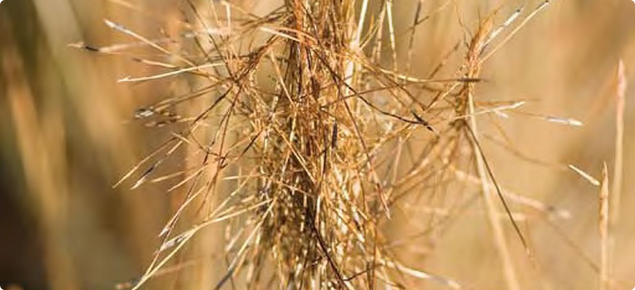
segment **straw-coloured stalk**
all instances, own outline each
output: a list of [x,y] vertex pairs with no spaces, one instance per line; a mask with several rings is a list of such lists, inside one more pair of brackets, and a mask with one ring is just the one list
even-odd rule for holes
[[598,212],[599,219],[598,226],[599,224],[601,258],[600,269],[600,285],[599,289],[604,290],[609,289],[610,269],[609,259],[610,241],[609,215],[610,211],[609,196],[609,186],[608,171],[606,163],[604,163],[602,173],[602,180],[599,195],[599,214]]
[[621,59],[618,64],[616,79],[616,90],[615,94],[616,112],[616,117],[615,121],[616,126],[615,147],[615,163],[613,176],[614,180],[612,190],[612,198],[611,203],[613,210],[611,221],[612,226],[616,224],[619,218],[620,199],[622,188],[622,178],[624,167],[623,163],[624,153],[624,122],[625,100],[626,91],[628,83],[626,78],[624,64]]

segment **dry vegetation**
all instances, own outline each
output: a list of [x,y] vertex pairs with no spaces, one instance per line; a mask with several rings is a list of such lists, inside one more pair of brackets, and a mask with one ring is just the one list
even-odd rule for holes
[[[633,138],[629,133],[633,106],[628,97],[629,64],[634,58],[633,26],[628,22],[635,9],[629,1],[608,1],[602,4],[568,0],[540,2],[355,0],[213,1],[102,1],[100,8],[59,0],[56,6],[40,1],[0,6],[0,16],[16,13],[0,21],[0,61],[6,95],[1,112],[8,117],[1,136],[11,136],[5,155],[20,154],[10,175],[21,181],[2,190],[25,193],[25,197],[7,196],[36,222],[32,239],[43,249],[31,262],[42,261],[41,280],[0,276],[18,286],[58,289],[104,288],[139,289],[631,289],[635,281],[630,211]],[[20,16],[34,20],[20,26]]]

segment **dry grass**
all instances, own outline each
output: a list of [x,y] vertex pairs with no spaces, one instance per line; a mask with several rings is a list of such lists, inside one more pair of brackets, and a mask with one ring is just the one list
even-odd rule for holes
[[[145,77],[126,77],[119,81],[138,82],[191,73],[209,83],[202,90],[183,96],[169,98],[139,110],[137,116],[144,119],[163,114],[169,122],[185,122],[185,127],[126,175],[122,181],[137,174],[134,188],[149,180],[156,170],[181,147],[188,145],[196,148],[188,153],[200,160],[196,167],[178,173],[185,178],[167,191],[187,188],[185,200],[161,232],[164,241],[147,271],[133,287],[138,288],[155,275],[199,232],[213,225],[222,224],[226,227],[225,254],[227,273],[215,287],[220,288],[227,282],[242,284],[249,288],[259,285],[298,288],[355,288],[372,289],[404,284],[398,276],[410,273],[385,250],[388,239],[378,230],[401,200],[421,186],[434,187],[434,181],[452,171],[475,168],[480,179],[488,215],[509,288],[521,289],[498,213],[498,196],[527,253],[529,248],[482,151],[475,116],[515,109],[521,105],[476,105],[474,94],[483,62],[492,54],[486,48],[522,15],[520,9],[501,24],[496,24],[494,12],[479,22],[473,32],[466,31],[465,59],[457,68],[446,68],[442,58],[426,79],[400,74],[392,2],[382,2],[374,14],[368,11],[368,1],[363,1],[360,14],[356,13],[354,2],[288,1],[262,17],[254,15],[228,2],[211,5],[212,22],[208,23],[201,10],[190,4],[193,21],[206,32],[193,38],[199,55],[181,49],[174,52],[122,25],[106,20],[107,25],[174,59],[175,64],[137,57],[141,63],[170,69],[166,73]],[[202,111],[186,117],[178,110],[194,98],[211,98]],[[195,226],[181,231],[178,220],[188,209],[195,209]],[[546,6],[545,2],[532,11],[492,52],[498,49],[529,19]],[[413,24],[405,33],[411,35],[410,52],[417,26],[421,25],[419,2]],[[75,44],[90,51],[113,53],[116,49]],[[426,274],[422,277],[461,289],[459,284]],[[382,36],[386,25],[390,49],[383,48]],[[418,155],[402,156],[402,148],[419,151]],[[448,58],[459,56],[462,50],[454,49]],[[390,59],[387,66],[382,65],[383,54]],[[244,274],[244,283],[233,281]],[[174,176],[154,177],[159,180]]]
[[[153,147],[133,165],[129,152],[118,162],[129,169],[114,185],[117,190],[164,194],[159,200],[170,204],[167,216],[140,218],[127,232],[146,231],[160,239],[149,247],[153,238],[129,238],[139,244],[134,250],[145,270],[134,279],[119,278],[118,288],[307,289],[543,289],[560,288],[559,255],[545,247],[543,227],[555,230],[545,244],[557,241],[583,267],[600,281],[601,289],[618,289],[624,285],[615,254],[620,249],[614,241],[620,199],[624,166],[626,74],[622,64],[619,77],[613,189],[609,195],[607,165],[600,182],[582,168],[597,168],[598,163],[541,152],[524,153],[525,144],[515,141],[524,132],[511,121],[538,127],[559,125],[557,133],[583,126],[574,109],[566,110],[557,105],[541,109],[530,93],[496,93],[496,84],[513,88],[522,83],[495,72],[513,70],[499,61],[520,47],[513,42],[554,7],[572,7],[547,1],[515,6],[511,4],[477,6],[456,1],[308,1],[292,0],[264,2],[244,1],[178,2],[178,12],[171,12],[159,31],[139,28],[163,18],[162,11],[133,1],[112,1],[107,4],[145,19],[137,23],[109,15],[104,26],[118,38],[111,45],[89,38],[69,45],[95,57],[131,61],[137,66],[112,79],[144,94],[157,94],[135,110],[129,126],[150,127],[158,135],[135,143]],[[28,78],[19,74],[11,83],[10,108],[30,190],[44,204],[42,218],[52,217],[41,234],[49,239],[48,260],[61,263],[48,274],[56,277],[53,289],[82,288],[72,267],[82,263],[62,259],[73,250],[58,242],[69,222],[55,214],[64,208],[52,189],[64,189],[72,168],[55,168],[64,161],[49,159],[50,166],[39,167],[35,159],[65,158],[62,142],[44,131],[62,132],[62,116],[54,114],[44,128],[39,125],[37,105],[23,80]],[[601,185],[599,232],[590,246],[572,238],[567,223],[586,224],[575,205],[529,191],[543,192],[569,174],[566,164],[594,186]],[[526,182],[521,164],[531,164],[548,172]],[[5,75],[12,75],[12,61],[2,61]],[[547,115],[542,112],[569,112],[567,117]],[[78,101],[79,112],[91,103]],[[587,198],[583,205],[593,204],[598,198]],[[584,124],[600,122],[589,116]],[[141,206],[130,203],[132,213]],[[93,135],[104,137],[95,126]],[[118,119],[113,112],[105,120]]]

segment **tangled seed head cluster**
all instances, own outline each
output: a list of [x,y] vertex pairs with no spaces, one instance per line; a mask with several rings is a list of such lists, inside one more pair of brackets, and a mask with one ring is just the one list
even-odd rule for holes
[[[391,247],[422,235],[388,238],[382,228],[397,213],[407,215],[421,201],[417,196],[443,185],[449,201],[453,179],[483,184],[492,174],[482,155],[476,130],[475,115],[517,108],[520,104],[475,102],[474,93],[484,59],[500,47],[488,51],[488,45],[519,15],[515,15],[495,29],[493,13],[478,23],[468,39],[459,40],[450,48],[425,77],[415,77],[410,73],[416,28],[436,14],[424,16],[419,2],[412,26],[403,31],[396,31],[392,2],[340,0],[316,1],[286,0],[281,6],[268,12],[255,14],[229,2],[211,2],[211,13],[204,14],[190,2],[188,33],[181,35],[181,49],[167,49],[170,39],[148,39],[121,25],[108,21],[109,26],[164,54],[162,59],[134,58],[143,64],[169,70],[169,72],[147,77],[121,79],[126,82],[149,81],[178,75],[195,79],[197,87],[182,95],[171,96],[135,112],[136,119],[154,119],[146,124],[172,127],[171,138],[145,159],[121,180],[138,175],[135,187],[147,182],[182,177],[169,191],[182,190],[184,198],[161,233],[163,241],[146,273],[132,287],[139,288],[149,279],[159,275],[193,238],[211,227],[224,227],[223,250],[226,272],[216,286],[218,290],[228,283],[240,283],[249,289],[329,289],[373,289],[377,287],[401,286],[403,275],[432,280],[452,288],[461,288],[454,282],[409,268],[395,259]],[[155,177],[164,160],[178,157],[179,150],[186,151],[188,168],[165,176]],[[87,50],[108,53],[118,53],[122,46],[98,48],[77,44]],[[397,55],[397,42],[409,44],[405,58]],[[496,216],[491,217],[494,226],[498,222]],[[465,205],[455,201],[456,209]],[[457,213],[454,207],[447,216]],[[460,63],[456,68],[447,63]],[[475,169],[479,176],[468,173]],[[445,6],[433,11],[438,14]]]

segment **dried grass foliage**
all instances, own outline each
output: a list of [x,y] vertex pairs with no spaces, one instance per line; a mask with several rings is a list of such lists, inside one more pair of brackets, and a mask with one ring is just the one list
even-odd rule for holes
[[[181,76],[196,79],[205,86],[139,109],[134,116],[152,126],[173,126],[172,137],[133,168],[117,185],[132,182],[133,189],[146,183],[178,179],[168,190],[186,192],[183,202],[160,234],[163,241],[146,273],[129,286],[136,289],[152,278],[162,274],[200,232],[212,226],[223,226],[225,234],[223,254],[228,269],[215,289],[231,284],[251,289],[283,288],[292,289],[351,289],[408,288],[406,276],[427,280],[454,289],[468,288],[460,283],[405,266],[391,254],[391,243],[402,238],[387,237],[382,229],[396,211],[405,211],[412,197],[425,190],[457,181],[480,186],[509,289],[521,289],[502,225],[501,213],[507,217],[527,253],[531,251],[518,225],[508,201],[549,215],[559,210],[535,200],[505,192],[497,182],[481,146],[476,117],[491,114],[503,117],[525,103],[517,101],[498,103],[479,100],[474,88],[482,81],[480,73],[487,60],[550,2],[543,2],[526,13],[521,8],[508,16],[491,11],[477,23],[460,23],[466,35],[437,62],[436,68],[423,78],[410,74],[416,29],[438,13],[453,13],[454,2],[448,1],[426,16],[419,1],[412,24],[405,32],[395,26],[393,1],[312,1],[286,0],[280,7],[259,16],[228,1],[212,2],[206,11],[186,1],[190,21],[180,49],[167,48],[170,39],[150,39],[108,19],[107,26],[138,41],[99,48],[81,43],[72,45],[94,52],[133,56],[139,63],[164,70],[156,75],[121,78],[121,82],[142,82]],[[177,159],[184,150],[194,166],[165,176],[157,173],[167,160]],[[128,51],[141,45],[163,55],[156,58],[139,57]],[[409,45],[405,58],[398,53],[400,43]],[[203,103],[202,110],[192,113],[191,102]],[[574,121],[551,117],[533,116],[555,122]],[[188,214],[194,217],[195,223],[182,222]],[[456,215],[462,205],[458,204],[448,215]],[[450,58],[461,65],[452,68]],[[182,256],[176,266],[188,262]]]

